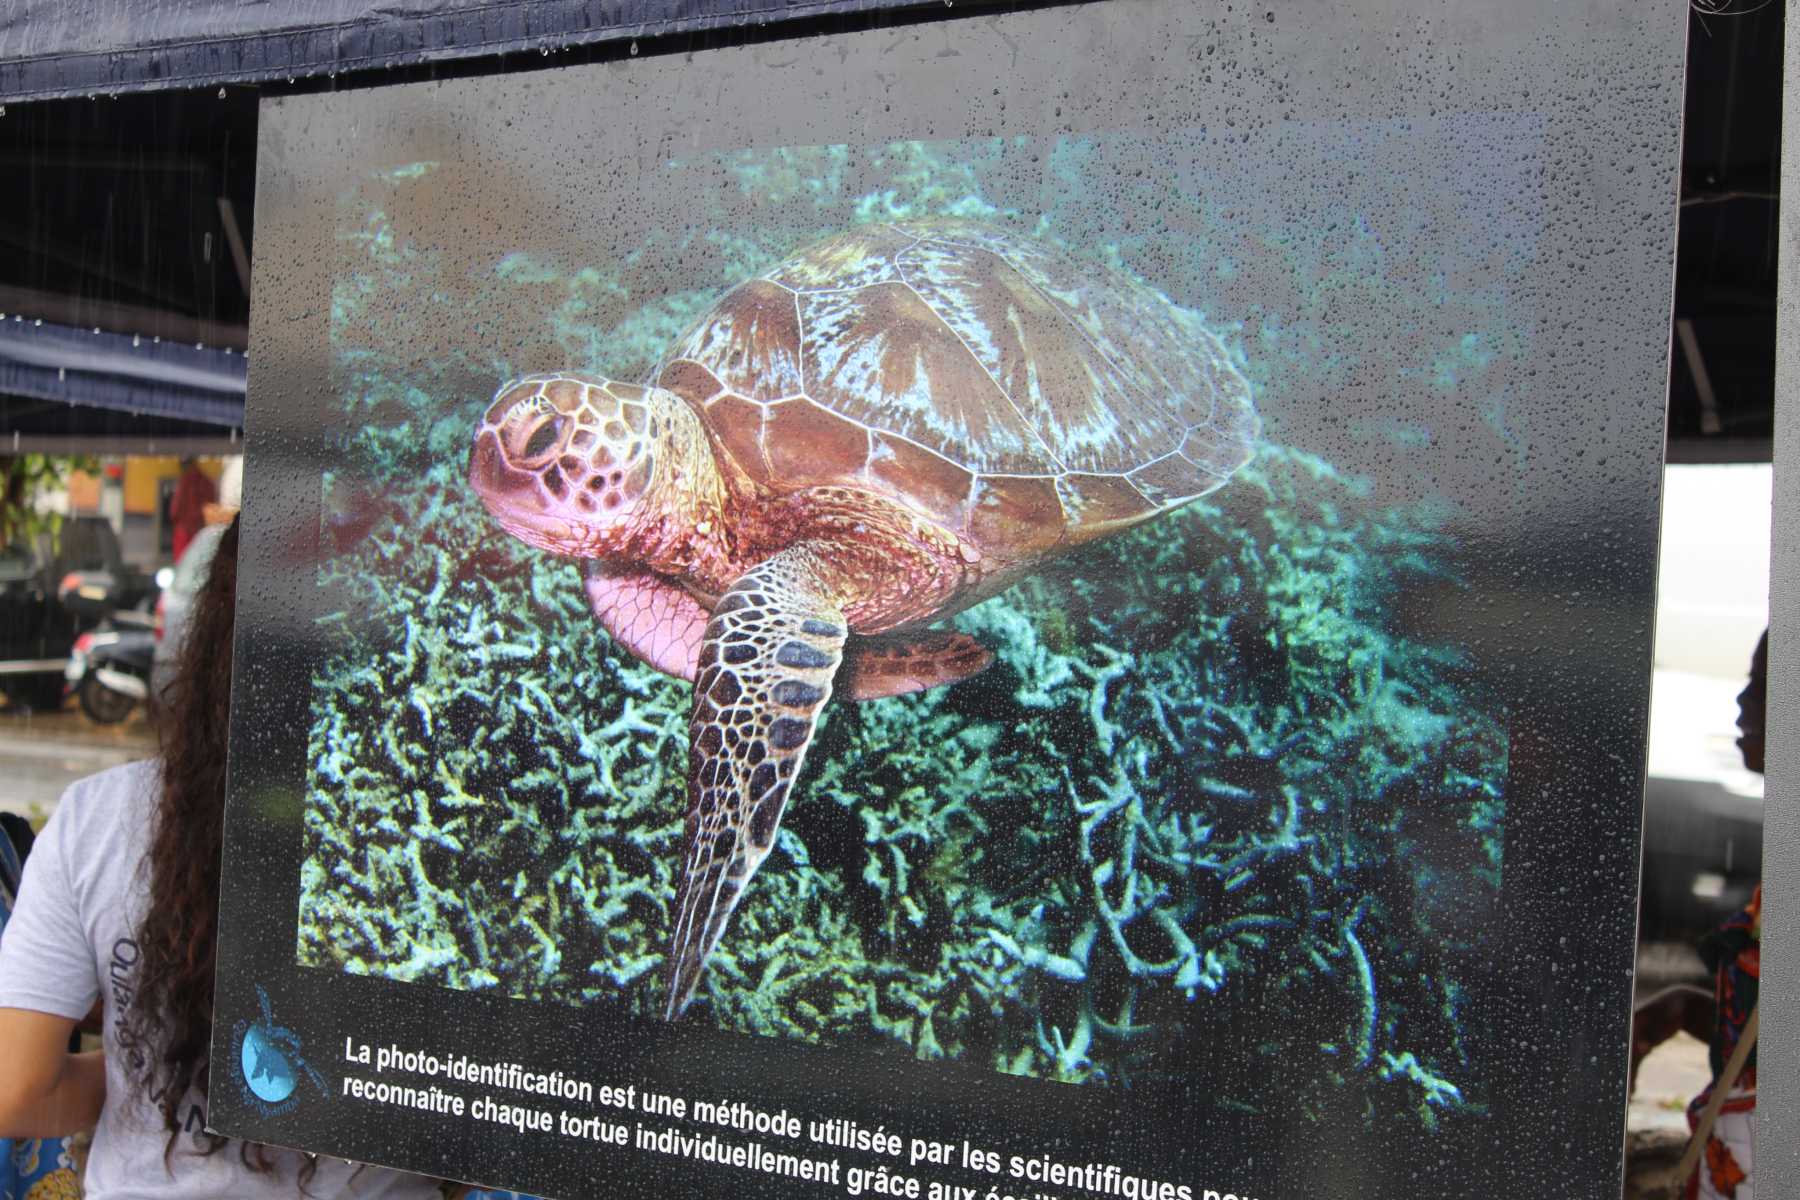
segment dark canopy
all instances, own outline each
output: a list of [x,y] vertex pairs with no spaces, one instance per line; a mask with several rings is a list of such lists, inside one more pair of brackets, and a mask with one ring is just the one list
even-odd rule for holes
[[11,453],[198,451],[234,446],[242,423],[253,219],[257,88],[236,86],[344,76],[334,86],[422,69],[481,70],[475,60],[518,56],[519,65],[541,65],[543,53],[668,34],[690,34],[908,7],[921,0],[3,0],[0,17],[0,167],[17,185],[0,191],[0,459]]
[[142,451],[146,442],[186,445],[194,440],[230,442],[243,422],[246,358],[234,350],[62,326],[16,316],[0,320],[0,417],[9,436],[0,446],[0,452]]
[[258,81],[561,48],[624,38],[751,25],[808,17],[906,7],[920,0],[279,0],[11,0],[0,7],[0,102]]
[[[0,0],[0,113],[0,176],[12,185],[0,190],[0,314],[240,351],[246,347],[253,232],[256,103],[259,92],[376,84],[430,75],[549,65],[620,52],[604,44],[668,34],[755,38],[758,26],[799,34],[825,18],[863,14],[874,20],[961,19],[1000,0],[704,0]],[[1784,5],[1761,4],[1723,21],[1697,4],[1690,35],[1680,228],[1669,396],[1670,456],[1691,459],[1767,459],[1772,416],[1776,198]],[[217,409],[190,408],[186,416],[123,414],[75,396],[40,399],[0,381],[0,444],[17,435],[77,439],[97,423],[108,445],[153,421],[196,420],[199,433],[231,436]],[[538,52],[575,49],[561,59]]]

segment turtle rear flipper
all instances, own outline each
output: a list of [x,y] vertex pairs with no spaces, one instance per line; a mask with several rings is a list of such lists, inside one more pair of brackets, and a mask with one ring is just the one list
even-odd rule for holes
[[993,662],[994,653],[968,634],[943,630],[930,630],[923,633],[881,636],[859,640],[848,649],[843,676],[843,692],[848,699],[862,701],[901,695],[951,684],[978,674]]
[[771,849],[789,794],[813,735],[817,715],[830,695],[848,631],[839,605],[826,594],[813,549],[803,544],[784,550],[749,571],[722,596],[703,634],[691,721],[685,858],[677,894],[675,927],[666,965],[667,1019],[676,1019],[689,1003],[706,959],[718,941],[747,884]]

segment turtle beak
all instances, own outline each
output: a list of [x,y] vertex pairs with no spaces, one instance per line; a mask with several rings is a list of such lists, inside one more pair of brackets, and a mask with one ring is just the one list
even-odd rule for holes
[[469,460],[468,476],[471,485],[493,514],[508,526],[521,521],[536,525],[567,497],[567,485],[556,464],[576,424],[563,403],[570,388],[544,387],[541,380],[527,379],[501,386],[476,433]]
[[536,473],[516,468],[505,449],[501,433],[490,425],[484,425],[478,433],[471,451],[469,470],[470,483],[489,509],[497,514],[499,506],[532,498],[536,491]]
[[585,376],[528,376],[500,388],[476,432],[470,454],[467,478],[490,512],[510,532],[533,545],[562,554],[591,555],[633,523],[636,502],[648,487],[654,467],[654,451],[647,436],[650,419],[640,388]]
[[470,484],[491,515],[512,535],[542,550],[558,554],[579,554],[581,539],[574,524],[567,517],[550,510],[541,473],[515,468],[505,452],[501,433],[485,426],[478,434],[471,451],[468,474]]
[[546,513],[539,473],[517,468],[507,453],[502,432],[484,424],[477,435],[471,451],[468,472],[469,483],[487,509],[508,531],[531,544],[553,551],[560,550],[557,536],[568,523]]

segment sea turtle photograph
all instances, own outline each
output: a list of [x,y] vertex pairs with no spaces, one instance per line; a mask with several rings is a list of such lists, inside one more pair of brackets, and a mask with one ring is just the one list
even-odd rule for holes
[[[515,188],[517,140],[464,143],[458,157],[376,165],[337,198],[330,337],[336,440],[323,466],[295,960],[303,967],[583,1010],[584,1019],[779,1039],[1101,1088],[1202,1079],[1219,1107],[1431,1125],[1485,1112],[1487,1082],[1470,1071],[1465,981],[1486,950],[1500,889],[1508,744],[1504,708],[1450,625],[1470,586],[1455,506],[1432,488],[1432,438],[1489,428],[1493,395],[1528,366],[1492,295],[1421,287],[1350,198],[1322,217],[1195,134],[762,147],[670,155],[628,189]],[[542,153],[576,159],[575,130],[549,128]],[[471,241],[454,232],[492,219],[502,233]],[[1193,163],[1179,182],[1150,164]]]
[[1034,240],[973,222],[878,223],[820,241],[730,291],[686,334],[645,385],[571,373],[529,376],[501,387],[473,440],[468,479],[501,526],[533,547],[583,560],[587,598],[604,629],[643,664],[694,684],[682,864],[666,967],[668,1017],[678,1017],[691,1000],[705,961],[772,846],[823,708],[833,695],[867,701],[951,684],[986,668],[994,656],[970,635],[932,628],[1076,548],[1172,511],[1219,487],[1252,456],[1259,428],[1248,385],[1217,340],[1154,291],[1117,271],[1081,266]]

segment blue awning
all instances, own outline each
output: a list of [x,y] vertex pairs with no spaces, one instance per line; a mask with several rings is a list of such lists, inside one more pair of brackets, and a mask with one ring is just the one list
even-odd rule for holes
[[247,371],[246,356],[227,348],[211,348],[153,338],[78,329],[14,316],[0,321],[0,394],[139,415],[168,418],[231,430],[242,427]]
[[280,0],[12,0],[0,5],[0,102],[262,81],[562,48],[636,37],[768,24],[777,21],[916,6],[921,0]]

